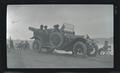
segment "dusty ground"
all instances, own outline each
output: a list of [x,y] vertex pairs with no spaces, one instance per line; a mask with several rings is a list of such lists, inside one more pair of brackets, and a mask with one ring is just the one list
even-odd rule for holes
[[38,53],[32,50],[21,50],[15,49],[17,50],[8,50],[7,53],[7,67],[10,68],[112,68],[113,66],[113,56],[101,56],[93,57],[85,58],[79,57],[75,57],[71,55],[67,54],[60,54],[56,53],[52,54],[42,53]]

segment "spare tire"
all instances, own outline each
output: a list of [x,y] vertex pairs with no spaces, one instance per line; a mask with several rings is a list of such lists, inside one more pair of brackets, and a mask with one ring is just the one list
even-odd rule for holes
[[49,37],[49,41],[52,47],[58,49],[56,48],[61,47],[64,41],[64,38],[62,33],[58,32],[55,32],[51,33]]

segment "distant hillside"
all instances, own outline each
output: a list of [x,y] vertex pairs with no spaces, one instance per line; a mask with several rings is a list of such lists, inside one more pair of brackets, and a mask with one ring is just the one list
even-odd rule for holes
[[[28,41],[30,43],[34,42],[32,41],[34,40],[13,40],[15,44],[16,43],[20,43],[22,41]],[[7,43],[9,43],[9,39],[7,39]]]
[[[105,39],[107,42],[108,40],[110,44],[113,44],[113,37],[109,37],[111,38],[93,38],[96,42],[96,43],[100,44],[104,44]],[[22,41],[28,41],[30,44],[31,42],[32,44],[33,40],[14,40],[13,39],[14,43],[18,43]],[[7,40],[7,43],[10,43],[8,41],[10,40]]]
[[111,38],[93,38],[95,39],[97,43],[102,44],[104,44],[104,41],[108,41],[110,44],[113,44],[113,37],[109,37]]
[[[13,40],[15,47],[16,45],[16,44],[20,43],[22,41],[28,41],[30,45],[31,48],[32,46],[32,44],[33,40]],[[8,39],[7,40],[7,44],[9,44],[10,43]]]

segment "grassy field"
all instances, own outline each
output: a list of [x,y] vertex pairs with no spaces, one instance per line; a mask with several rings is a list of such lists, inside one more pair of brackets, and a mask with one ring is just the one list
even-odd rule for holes
[[58,50],[52,54],[44,53],[39,53],[29,49],[27,50],[23,50],[15,49],[17,50],[11,49],[13,50],[8,50],[7,53],[7,67],[10,68],[113,68],[113,56],[103,56],[89,57],[85,58],[81,57],[75,57],[70,54],[70,51],[68,54],[64,52],[65,53],[59,53],[62,51],[58,51]]

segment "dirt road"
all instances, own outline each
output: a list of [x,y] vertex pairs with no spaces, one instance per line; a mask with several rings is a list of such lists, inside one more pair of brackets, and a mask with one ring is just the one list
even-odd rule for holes
[[30,50],[12,50],[8,52],[7,53],[7,67],[10,68],[112,68],[113,66],[113,57],[111,56],[104,56],[90,57],[88,58],[76,57],[69,55],[63,54],[53,53],[55,54],[39,53],[34,52],[36,51]]

